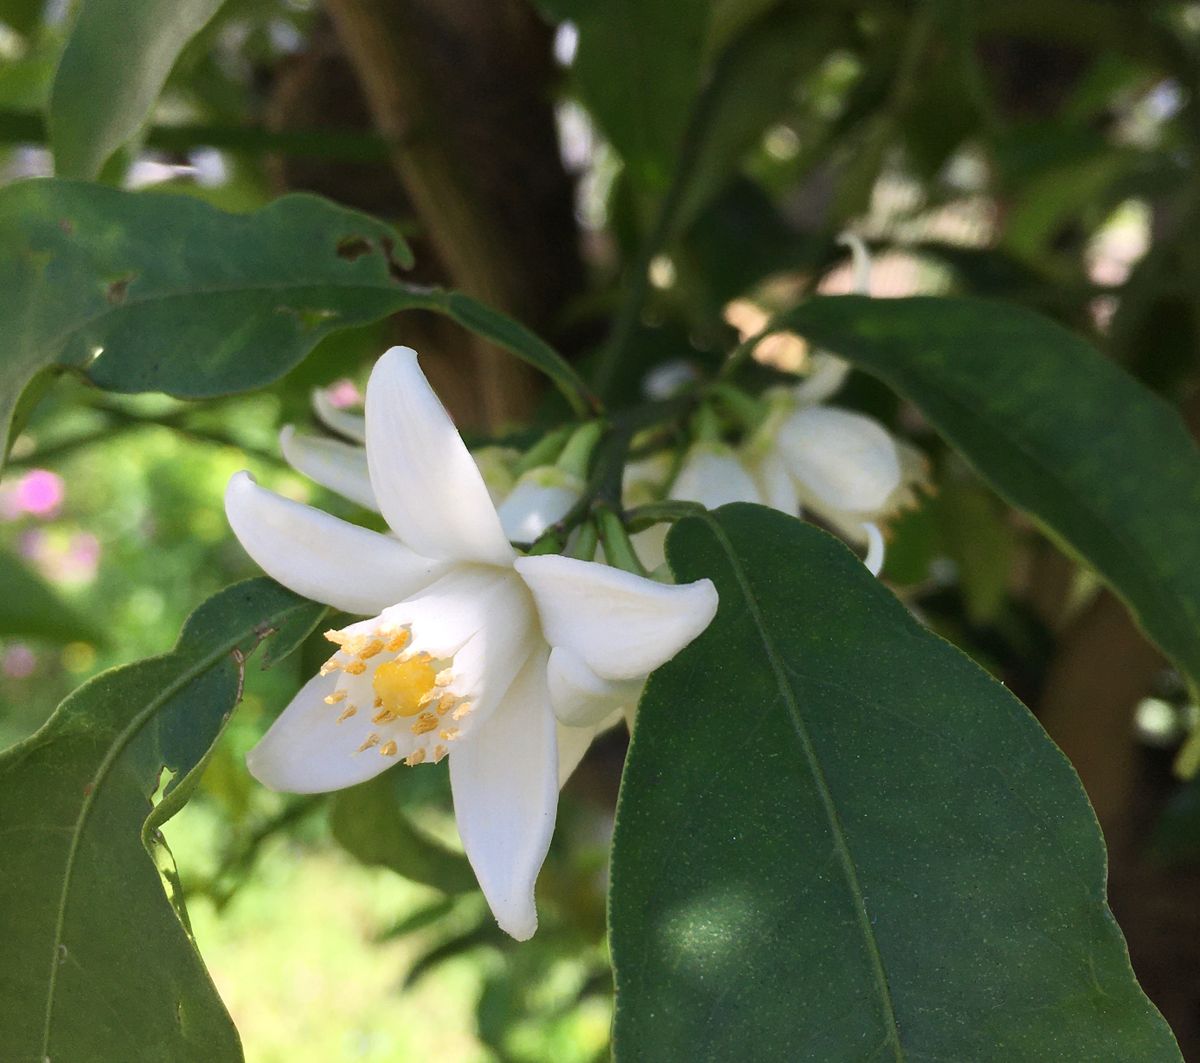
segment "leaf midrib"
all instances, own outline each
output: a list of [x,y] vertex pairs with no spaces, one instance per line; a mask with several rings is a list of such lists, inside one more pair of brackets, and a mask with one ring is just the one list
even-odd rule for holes
[[824,811],[843,876],[854,901],[855,915],[870,957],[887,1032],[884,1045],[892,1045],[894,1059],[901,1063],[907,1058],[900,1041],[899,1030],[881,951],[871,926],[870,917],[840,817],[791,686],[782,659],[769,635],[755,596],[731,542],[720,523],[708,513],[702,518],[728,559],[730,567],[741,591],[762,646],[780,695],[785,704]]
[[[113,741],[91,780],[90,789],[85,789],[84,799],[71,836],[56,916],[55,928],[50,956],[50,966],[42,1044],[42,1055],[49,1059],[51,1028],[56,988],[59,954],[76,855],[86,823],[105,778],[132,738],[161,707],[184,688],[209,670],[255,631],[251,629],[242,631],[201,657],[138,712]],[[155,661],[167,660],[179,653],[178,646],[169,653],[129,667],[138,668]],[[297,607],[294,603],[268,615],[272,622]]]

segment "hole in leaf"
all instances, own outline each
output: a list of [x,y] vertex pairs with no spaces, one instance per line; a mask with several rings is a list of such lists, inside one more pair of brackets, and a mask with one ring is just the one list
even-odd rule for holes
[[129,285],[137,275],[132,273],[116,279],[108,283],[105,289],[106,299],[111,305],[118,306],[124,303]]
[[360,236],[349,236],[338,240],[336,251],[338,257],[352,262],[371,251],[371,245],[366,239]]

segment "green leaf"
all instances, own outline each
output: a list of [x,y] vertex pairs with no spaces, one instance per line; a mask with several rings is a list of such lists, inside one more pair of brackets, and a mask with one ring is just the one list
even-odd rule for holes
[[1200,506],[1200,454],[1177,412],[1077,336],[1024,308],[974,299],[825,297],[810,301],[776,320],[772,325],[798,330],[813,343],[843,355],[913,402],[1009,503],[1033,515],[1048,533],[1091,565],[1127,604],[1146,633],[1196,683],[1200,683],[1200,542],[1195,533]]
[[1024,707],[969,659],[926,629],[837,541],[811,526],[760,507],[736,505],[678,523],[667,543],[672,567],[680,581],[711,577],[721,596],[717,617],[702,637],[649,678],[622,782],[613,854],[610,922],[617,991],[614,1050],[617,1061],[677,1059],[835,1063],[843,1060],[1064,1061],[1181,1059],[1170,1031],[1135,983],[1121,935],[1105,903],[1105,853],[1095,818],[1072,769]]
[[5,588],[0,603],[0,636],[21,636],[41,638],[60,643],[75,641],[100,641],[100,635],[94,626],[63,600],[53,587],[8,552],[0,550],[0,587]]
[[578,45],[572,71],[581,97],[598,124],[625,161],[630,176],[639,187],[662,192],[670,181],[683,135],[701,81],[709,16],[709,0],[624,0],[600,4],[585,0],[539,0],[539,5],[557,20],[572,20],[578,28]]
[[[37,733],[0,756],[0,936],[6,944],[0,972],[0,1024],[5,1058],[16,1060],[120,1060],[124,1063],[160,1063],[164,1060],[221,1063],[242,1059],[238,1038],[186,929],[171,855],[156,827],[185,801],[240,694],[244,659],[271,630],[294,634],[318,622],[325,609],[261,578],[228,588],[195,610],[171,653],[106,672],[70,695]],[[157,807],[151,802],[166,769],[170,776]],[[176,910],[164,892],[164,878],[171,889]]]
[[476,890],[476,880],[465,855],[447,847],[413,823],[403,809],[397,789],[398,769],[391,769],[372,780],[337,794],[334,800],[331,822],[332,833],[340,845],[361,862],[368,865],[385,867],[410,880],[430,886],[452,895]]
[[0,0],[0,20],[23,35],[28,35],[35,27],[40,26],[42,10],[45,6],[45,0]]
[[0,317],[6,324],[0,343],[0,427],[7,428],[20,389],[47,367],[75,370],[103,388],[122,392],[161,391],[184,398],[202,398],[255,389],[282,377],[329,332],[374,321],[400,310],[423,309],[442,313],[547,373],[581,412],[588,408],[587,387],[559,354],[518,323],[458,293],[407,285],[397,276],[412,258],[399,235],[383,223],[310,195],[285,196],[253,214],[232,215],[183,196],[125,192],[80,182],[31,180],[0,188]]
[[48,116],[57,174],[67,177],[96,178],[109,158],[137,134],[150,112],[181,50],[211,19],[224,0],[84,0],[73,27],[55,77]]

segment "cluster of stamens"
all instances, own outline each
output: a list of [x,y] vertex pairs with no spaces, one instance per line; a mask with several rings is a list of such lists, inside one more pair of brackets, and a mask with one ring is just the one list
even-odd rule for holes
[[[447,689],[453,680],[450,660],[436,659],[426,652],[409,650],[411,632],[407,626],[359,633],[337,630],[325,631],[325,638],[339,647],[320,669],[322,677],[339,671],[349,677],[361,677],[371,669],[372,723],[387,733],[400,720],[409,720],[408,731],[422,742],[403,759],[410,766],[430,760],[437,764],[448,754],[448,744],[462,736],[457,724],[472,712],[472,703]],[[323,700],[340,711],[335,722],[341,724],[358,714],[360,706],[350,701],[350,689],[342,683]],[[386,757],[398,756],[401,744],[373,729],[356,751],[361,753],[373,748]],[[430,749],[435,731],[438,741]]]

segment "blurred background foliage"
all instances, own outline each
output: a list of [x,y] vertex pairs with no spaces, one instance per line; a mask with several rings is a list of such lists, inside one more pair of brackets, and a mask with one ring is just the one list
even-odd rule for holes
[[[195,196],[233,212],[254,209],[287,190],[309,190],[388,219],[413,240],[416,282],[447,283],[521,318],[591,370],[608,395],[635,399],[686,365],[705,367],[806,291],[848,291],[849,269],[833,241],[847,227],[867,238],[876,254],[872,295],[963,292],[1033,305],[1083,334],[1200,426],[1200,181],[1200,3],[1147,0],[866,0],[649,0],[637,5],[515,0],[473,5],[444,0],[227,0],[178,58],[149,126],[103,167],[104,181]],[[604,949],[605,860],[624,741],[616,733],[597,745],[566,791],[554,848],[539,888],[544,929],[520,948],[501,938],[465,872],[450,818],[445,770],[401,772],[332,800],[273,796],[250,782],[241,758],[313,665],[301,654],[271,673],[255,674],[194,800],[169,828],[202,951],[254,1061],[411,1058],[582,1061],[606,1058],[612,987]],[[5,746],[34,730],[68,691],[99,670],[167,649],[195,603],[254,570],[226,528],[220,498],[231,473],[247,466],[269,487],[359,521],[366,516],[291,472],[278,456],[278,427],[308,421],[310,389],[339,381],[340,401],[353,406],[368,365],[390,341],[415,345],[460,423],[479,441],[558,414],[522,367],[441,319],[410,313],[402,321],[332,335],[280,383],[256,395],[192,405],[156,396],[121,398],[61,380],[17,437],[0,499],[0,740]],[[895,525],[884,577],[920,617],[999,676],[1034,710],[1080,771],[1110,844],[1112,899],[1141,981],[1189,1053],[1200,1053],[1200,784],[1179,782],[1170,762],[1198,715],[1181,684],[1107,591],[995,496],[881,385],[857,375],[841,397],[915,439],[934,457],[939,494]],[[79,5],[62,0],[0,0],[0,182],[53,172],[45,114]],[[803,366],[804,343],[784,334],[759,349],[782,368]]]

